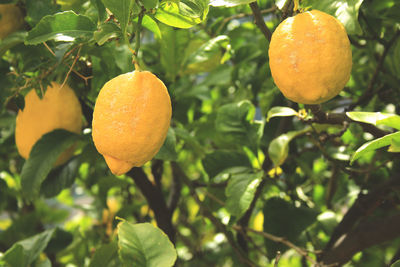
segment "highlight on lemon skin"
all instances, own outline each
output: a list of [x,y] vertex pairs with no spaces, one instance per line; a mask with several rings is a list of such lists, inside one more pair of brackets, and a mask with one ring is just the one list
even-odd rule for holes
[[345,86],[350,77],[352,65],[352,57],[350,43],[345,29],[341,23],[334,17],[326,13],[316,10],[312,10],[286,19],[277,27],[272,36],[269,48],[269,62],[272,76],[275,83],[285,97],[295,102],[305,104],[319,104],[327,101],[338,95]]
[[[24,109],[19,111],[16,118],[16,122],[15,139],[17,148],[19,153],[23,158],[28,159],[31,150],[34,144],[45,134],[57,129],[62,129],[76,133],[80,133],[83,124],[81,107],[78,99],[72,89],[66,83],[62,88],[60,84],[54,82],[48,86],[44,96],[40,99],[35,90],[31,90],[25,97],[25,105]],[[74,151],[73,146],[62,153],[56,161],[55,166],[65,163],[72,155]]]
[[163,82],[150,72],[146,71],[135,71],[123,74],[116,77],[107,82],[100,91],[95,106],[93,115],[92,130],[93,141],[99,153],[103,155],[109,168],[113,174],[118,175],[124,174],[132,168],[141,166],[153,158],[164,143],[170,123],[172,112],[170,97],[168,91]]

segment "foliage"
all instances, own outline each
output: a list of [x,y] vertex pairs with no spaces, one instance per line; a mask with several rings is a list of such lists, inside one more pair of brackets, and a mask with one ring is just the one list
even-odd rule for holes
[[[399,115],[400,91],[400,4],[394,0],[300,0],[300,10],[318,9],[333,15],[343,23],[349,35],[353,58],[351,78],[342,92],[331,100],[318,106],[297,104],[285,99],[274,84],[269,67],[268,50],[271,33],[283,19],[294,14],[295,1],[287,0],[177,0],[69,0],[4,0],[0,3],[17,3],[25,15],[24,29],[6,36],[0,43],[0,266],[222,266],[273,266],[279,260],[279,266],[322,266],[332,264],[348,266],[397,266],[400,253],[400,176],[400,122]],[[93,144],[91,127],[94,104],[100,90],[106,82],[121,74],[133,71],[138,66],[153,73],[165,83],[171,97],[173,115],[166,141],[153,160],[120,176],[114,176]],[[85,126],[80,135],[57,130],[47,134],[36,143],[27,161],[18,155],[15,143],[15,118],[19,108],[24,108],[24,97],[32,88],[40,94],[53,81],[70,85],[78,96],[84,116]],[[65,164],[52,168],[56,157],[72,144],[76,143],[74,156]]]

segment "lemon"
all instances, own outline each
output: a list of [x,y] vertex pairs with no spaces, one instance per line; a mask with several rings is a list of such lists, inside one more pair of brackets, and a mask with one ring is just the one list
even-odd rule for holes
[[24,21],[23,15],[20,9],[20,8],[13,4],[0,4],[0,39],[3,39],[13,32],[14,32],[22,28]]
[[[62,89],[60,84],[53,82],[47,89],[42,99],[39,98],[35,90],[31,90],[25,97],[25,105],[24,109],[19,111],[16,118],[16,124],[15,137],[16,145],[20,155],[24,158],[27,159],[34,144],[45,134],[57,129],[64,129],[76,133],[80,133],[82,126],[82,112],[80,104],[73,90],[67,85],[63,85]],[[55,164],[55,166],[65,163],[72,155],[74,149],[68,149],[60,155]]]
[[350,43],[345,28],[337,19],[330,15],[317,10],[301,13],[293,17],[288,18],[278,25],[272,36],[269,49],[269,62],[272,76],[275,83],[285,97],[297,103],[310,104],[318,104],[329,100],[339,94],[348,81],[351,73],[352,63],[352,57]]
[[96,101],[93,115],[92,130],[93,141],[98,151],[105,158],[106,162],[112,173],[119,175],[126,173],[133,167],[141,166],[154,157],[164,143],[170,123],[172,111],[170,98],[166,87],[155,75],[147,71],[135,71],[117,76],[106,83],[101,90]]

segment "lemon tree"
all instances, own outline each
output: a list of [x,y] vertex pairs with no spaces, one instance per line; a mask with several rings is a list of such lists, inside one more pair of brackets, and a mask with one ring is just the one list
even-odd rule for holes
[[400,259],[400,197],[399,161],[400,141],[399,86],[400,82],[400,4],[394,0],[179,0],[175,1],[163,0],[2,0],[0,7],[0,266],[80,266],[98,267],[241,266],[396,266]]

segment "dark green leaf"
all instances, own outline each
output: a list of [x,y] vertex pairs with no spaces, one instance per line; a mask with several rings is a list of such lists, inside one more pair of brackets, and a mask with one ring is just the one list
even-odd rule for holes
[[175,249],[173,245],[165,234],[158,228],[149,223],[132,224],[124,221],[118,224],[118,236],[119,254],[123,262],[129,266],[138,267],[157,267],[161,266],[166,267],[172,266],[176,260],[177,256]]
[[55,1],[49,0],[37,0],[33,1],[25,1],[26,5],[27,16],[28,16],[32,26],[36,25],[44,16],[51,15],[61,11],[60,6],[55,3]]
[[42,136],[33,147],[29,156],[23,167],[21,175],[21,185],[23,193],[28,199],[32,199],[38,196],[41,185],[49,173],[52,167],[61,153],[70,147],[79,139],[79,135],[64,130],[58,129]]
[[13,47],[21,43],[23,43],[27,35],[27,33],[25,32],[14,32],[1,41],[0,39],[0,57],[8,50]]
[[3,256],[3,260],[12,266],[19,266],[23,267],[27,266],[35,260],[37,259],[40,254],[46,247],[48,243],[54,232],[54,228],[41,233],[29,238],[25,239],[14,244],[10,249],[5,252]]
[[[280,198],[271,198],[266,201],[263,211],[264,215],[264,231],[278,236],[286,238],[290,241],[295,242],[303,231],[314,222],[317,216],[318,212],[309,208],[303,207],[298,207]],[[265,243],[267,248],[267,252],[268,258],[272,259],[276,257],[276,252],[279,251],[282,253],[287,250],[287,246],[272,241],[268,239],[265,239]]]
[[239,166],[247,167],[251,168],[251,164],[248,158],[244,153],[240,153],[235,151],[222,150],[218,150],[206,155],[206,156],[202,161],[203,166],[205,170],[211,179],[216,176],[216,175],[229,168]]
[[50,172],[47,177],[43,182],[40,189],[40,194],[47,198],[53,197],[58,195],[63,189],[68,188],[73,184],[81,162],[79,158],[75,157],[68,162],[62,166],[58,167]]
[[262,171],[255,173],[243,173],[233,174],[229,180],[227,188],[225,193],[227,198],[226,203],[226,208],[229,213],[234,216],[240,218],[249,207],[254,197],[255,192],[258,186],[262,179],[264,171]]
[[67,12],[62,12],[52,15],[44,16],[40,21],[32,30],[28,32],[28,35],[25,40],[25,44],[31,45],[35,45],[49,40],[64,41],[73,41],[74,39],[79,37],[88,39],[92,37],[96,27],[89,17],[82,15],[78,15],[71,11],[65,11]]
[[112,242],[112,243],[102,245],[100,248],[96,249],[96,251],[90,263],[89,267],[107,266],[108,263],[113,259],[118,256],[118,246],[116,242]]
[[45,253],[49,253],[54,254],[61,251],[71,244],[73,240],[73,236],[71,233],[64,230],[60,228],[56,228],[50,240],[47,245],[46,250],[45,248]]
[[157,7],[158,6],[158,2],[160,1],[156,0],[142,0],[143,5],[147,11],[148,10],[153,9]]
[[177,153],[175,148],[176,144],[176,138],[174,128],[170,127],[165,141],[163,145],[159,151],[156,155],[155,158],[167,161],[173,161],[177,159]]
[[247,100],[245,100],[238,103],[226,104],[218,109],[215,124],[216,130],[220,135],[224,142],[231,143],[235,145],[247,145],[255,154],[256,152],[263,133],[264,126],[263,121],[254,121],[255,108],[251,102]]

